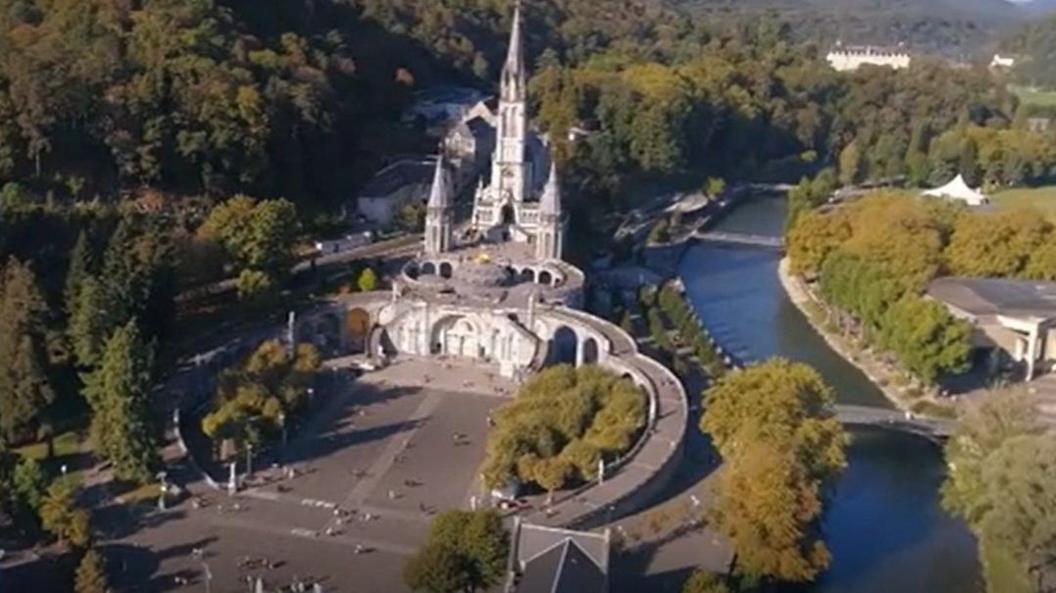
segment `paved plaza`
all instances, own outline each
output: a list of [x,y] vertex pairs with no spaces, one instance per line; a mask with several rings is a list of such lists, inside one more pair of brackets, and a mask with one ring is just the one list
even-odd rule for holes
[[475,473],[482,460],[489,415],[516,387],[476,364],[405,359],[385,369],[350,380],[334,381],[336,388],[316,396],[326,398],[296,438],[291,439],[285,453],[285,465],[256,472],[248,487],[233,498],[195,482],[189,488],[205,502],[198,509],[187,499],[174,509],[153,515],[142,529],[109,547],[121,578],[117,584],[127,591],[207,591],[204,575],[207,569],[212,576],[209,592],[247,591],[246,577],[262,577],[269,587],[289,585],[295,580],[321,579],[327,593],[385,593],[404,590],[401,577],[403,562],[422,542],[433,514],[446,509],[471,507],[470,497],[479,494]]

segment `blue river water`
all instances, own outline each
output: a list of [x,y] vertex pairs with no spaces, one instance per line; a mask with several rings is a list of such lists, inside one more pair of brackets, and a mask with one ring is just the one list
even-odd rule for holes
[[[946,470],[940,449],[922,438],[875,429],[854,430],[847,469],[833,489],[823,520],[823,535],[833,557],[832,565],[808,590],[814,593],[982,593],[984,589],[974,539],[964,524],[946,515],[939,505],[939,489]],[[862,373],[829,348],[785,294],[777,275],[779,254],[762,249],[697,244],[687,252],[680,265],[680,273],[694,307],[717,340],[747,362],[777,355],[813,365],[837,392],[840,402],[890,407],[882,393]],[[717,230],[781,235],[786,203],[780,198],[756,198],[745,203],[719,223]]]

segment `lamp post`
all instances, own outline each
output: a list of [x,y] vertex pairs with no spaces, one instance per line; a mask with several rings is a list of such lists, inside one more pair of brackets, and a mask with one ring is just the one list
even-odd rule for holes
[[288,438],[286,420],[286,416],[284,412],[280,412],[278,419],[281,427],[282,437],[280,455],[280,462],[284,462]]
[[249,478],[252,473],[252,453],[253,447],[252,443],[247,443],[246,454],[246,477]]

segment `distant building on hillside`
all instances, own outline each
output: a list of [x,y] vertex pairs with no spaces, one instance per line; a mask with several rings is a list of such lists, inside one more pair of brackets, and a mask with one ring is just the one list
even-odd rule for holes
[[843,46],[839,41],[836,46],[827,54],[826,58],[831,67],[838,71],[854,71],[864,65],[886,66],[897,70],[910,67],[911,56],[903,47],[893,48],[888,48],[873,46]]
[[1008,56],[1003,56],[999,54],[995,54],[990,64],[990,68],[995,69],[1010,69],[1014,67],[1016,62],[1015,58]]
[[1049,131],[1052,126],[1052,121],[1051,117],[1038,116],[1034,117],[1027,118],[1027,129],[1033,132],[1042,133]]

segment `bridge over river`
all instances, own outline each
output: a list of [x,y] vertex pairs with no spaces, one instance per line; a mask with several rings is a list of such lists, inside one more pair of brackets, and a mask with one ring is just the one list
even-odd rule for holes
[[833,407],[837,417],[844,425],[865,426],[870,426],[912,433],[934,440],[944,440],[953,434],[956,424],[954,420],[931,417],[922,417],[896,410],[865,406],[839,404]]
[[783,238],[774,236],[755,234],[733,232],[711,231],[698,230],[692,236],[696,239],[709,242],[733,244],[737,245],[784,251],[784,242]]

